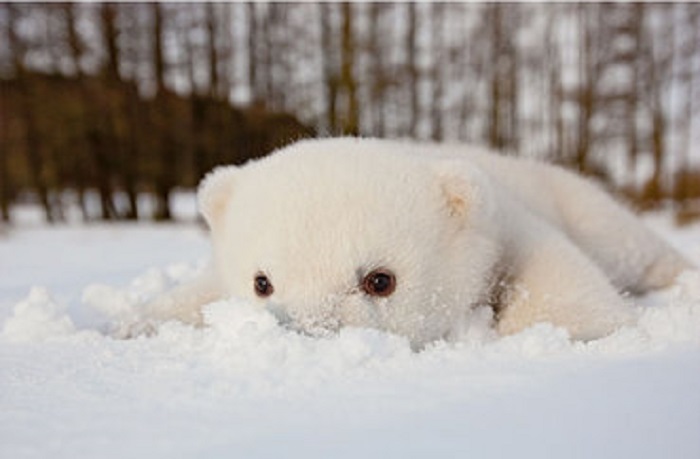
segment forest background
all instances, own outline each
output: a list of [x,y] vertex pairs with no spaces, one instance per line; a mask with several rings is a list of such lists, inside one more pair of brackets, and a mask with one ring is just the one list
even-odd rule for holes
[[14,203],[37,202],[48,222],[64,221],[66,207],[77,205],[84,220],[173,219],[171,203],[174,190],[193,188],[205,173],[219,163],[241,164],[297,139],[310,136],[355,135],[473,143],[489,146],[505,154],[543,158],[596,177],[612,190],[642,208],[671,207],[682,222],[700,213],[700,5],[689,3],[529,4],[465,3],[90,3],[0,3],[0,214],[3,222],[10,222]]

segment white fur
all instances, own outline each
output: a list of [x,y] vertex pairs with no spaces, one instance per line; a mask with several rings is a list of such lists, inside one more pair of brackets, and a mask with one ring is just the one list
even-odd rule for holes
[[[491,303],[497,307],[497,330],[510,334],[542,320],[567,328],[574,338],[588,339],[603,336],[633,317],[632,310],[618,294],[619,289],[637,292],[668,285],[688,263],[633,216],[590,182],[558,168],[530,160],[508,158],[471,147],[345,138],[302,141],[246,166],[219,168],[201,183],[199,195],[200,207],[211,229],[215,261],[215,279],[200,284],[219,295],[234,295],[267,307],[292,326],[313,334],[347,325],[379,328],[406,336],[417,346],[448,336],[476,305]],[[397,290],[387,298],[368,297],[359,286],[364,275],[379,266],[395,272]],[[275,290],[267,300],[256,297],[252,281],[258,272],[267,274]],[[184,311],[201,307],[188,292],[175,310],[180,318]]]

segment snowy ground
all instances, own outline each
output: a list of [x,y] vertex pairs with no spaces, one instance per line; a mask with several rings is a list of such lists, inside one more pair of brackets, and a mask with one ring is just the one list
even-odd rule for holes
[[[413,353],[404,339],[370,330],[347,329],[335,337],[314,340],[279,327],[270,315],[233,300],[208,306],[206,329],[194,329],[174,322],[161,326],[156,336],[119,341],[104,333],[142,302],[176,282],[187,279],[206,262],[208,247],[204,230],[194,224],[43,227],[26,211],[18,228],[0,236],[0,458],[257,457],[429,457],[700,458],[700,271],[686,272],[675,287],[639,300],[644,312],[638,325],[591,343],[571,342],[563,331],[543,324],[507,339],[494,337],[483,320],[475,320],[463,342],[439,343],[420,353]],[[662,216],[648,222],[700,265],[700,225],[676,231]]]

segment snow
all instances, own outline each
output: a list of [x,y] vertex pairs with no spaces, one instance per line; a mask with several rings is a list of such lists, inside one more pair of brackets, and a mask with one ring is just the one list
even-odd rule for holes
[[[588,343],[570,341],[565,331],[543,323],[514,336],[497,337],[489,327],[489,311],[478,311],[458,343],[438,342],[421,352],[413,352],[404,338],[372,330],[346,329],[336,336],[311,338],[280,327],[272,315],[232,298],[206,306],[206,327],[197,329],[172,321],[159,326],[156,334],[121,340],[112,335],[121,322],[137,316],[139,305],[173,285],[193,277],[208,261],[207,233],[197,224],[69,225],[51,230],[26,217],[0,240],[0,458],[235,457],[441,457],[700,458],[700,271],[686,271],[672,288],[636,300],[642,313],[637,325]],[[662,214],[648,219],[648,223],[700,264],[700,224],[676,230]]]

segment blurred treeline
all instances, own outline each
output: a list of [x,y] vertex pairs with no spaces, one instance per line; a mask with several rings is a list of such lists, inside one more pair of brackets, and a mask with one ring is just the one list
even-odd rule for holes
[[[241,163],[298,138],[313,135],[365,135],[470,142],[488,145],[505,153],[543,157],[598,177],[646,208],[670,201],[682,205],[700,197],[700,4],[448,4],[428,3],[104,3],[0,4],[0,201],[3,220],[9,220],[12,202],[33,195],[44,207],[47,220],[61,220],[66,196],[76,196],[86,219],[171,218],[170,195],[178,187],[193,187],[205,172],[220,163]],[[137,198],[146,192],[156,200],[155,209],[145,216]],[[100,196],[97,209],[84,203],[88,192]]]

